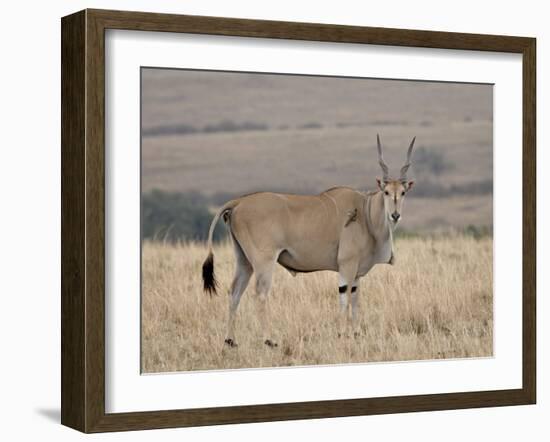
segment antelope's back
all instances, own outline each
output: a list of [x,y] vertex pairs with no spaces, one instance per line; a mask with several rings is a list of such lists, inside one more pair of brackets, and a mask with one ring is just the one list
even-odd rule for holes
[[337,247],[342,227],[346,221],[348,214],[348,209],[352,207],[358,194],[354,189],[342,188],[335,188],[318,195],[301,195],[265,192],[247,195],[241,198],[231,214],[231,228],[237,238],[249,239],[266,247],[288,248],[310,250],[314,243],[325,244],[329,247]]

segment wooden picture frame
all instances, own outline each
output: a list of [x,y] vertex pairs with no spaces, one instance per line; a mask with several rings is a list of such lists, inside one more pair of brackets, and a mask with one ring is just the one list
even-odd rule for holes
[[[62,18],[62,367],[62,424],[84,432],[97,432],[333,417],[528,404],[534,404],[536,399],[536,99],[536,42],[534,38],[300,23],[100,10],[86,10]],[[105,413],[105,94],[105,29],[154,31],[281,39],[517,53],[522,55],[523,75],[523,343],[522,355],[523,383],[519,389],[290,403],[123,413]]]

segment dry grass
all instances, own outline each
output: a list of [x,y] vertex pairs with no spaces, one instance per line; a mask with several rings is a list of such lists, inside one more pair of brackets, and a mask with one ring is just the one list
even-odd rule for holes
[[279,348],[270,349],[261,342],[252,282],[243,296],[237,318],[236,337],[240,347],[236,349],[225,348],[223,344],[226,327],[228,298],[226,294],[232,278],[234,260],[231,246],[227,243],[215,247],[217,278],[221,285],[220,296],[210,298],[202,292],[200,270],[206,252],[203,244],[186,244],[174,245],[145,242],[143,249],[142,331],[142,372],[154,372],[366,362],[491,356],[493,351],[492,238],[478,239],[457,235],[437,238],[415,238],[399,239],[396,243],[396,266],[381,265],[376,267],[361,282],[361,336],[355,338],[339,337],[336,325],[338,309],[337,276],[331,272],[320,272],[293,277],[279,266],[275,273],[271,302],[274,336],[279,343]]

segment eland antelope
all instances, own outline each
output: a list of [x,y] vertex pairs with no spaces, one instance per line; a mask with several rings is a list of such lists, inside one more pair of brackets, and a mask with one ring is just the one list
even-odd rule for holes
[[334,187],[318,195],[301,195],[265,192],[254,193],[229,201],[215,214],[209,230],[208,241],[208,254],[202,269],[204,290],[210,294],[216,292],[217,283],[214,274],[214,257],[212,247],[213,230],[221,216],[227,225],[234,248],[236,267],[230,291],[228,328],[225,343],[231,347],[237,346],[234,334],[235,316],[241,298],[254,272],[256,293],[260,305],[261,323],[264,328],[264,343],[270,347],[278,346],[271,337],[268,298],[275,264],[279,264],[293,274],[329,270],[339,272],[338,291],[342,316],[355,325],[358,311],[359,280],[369,272],[375,264],[394,263],[392,232],[401,218],[405,195],[413,187],[413,182],[407,179],[415,137],[411,142],[398,180],[390,178],[388,167],[383,158],[380,139],[377,134],[378,161],[383,173],[382,179],[377,179],[378,189],[367,193],[345,187]]

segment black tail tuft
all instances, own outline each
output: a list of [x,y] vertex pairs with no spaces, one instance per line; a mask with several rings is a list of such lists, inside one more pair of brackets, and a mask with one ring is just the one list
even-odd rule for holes
[[214,273],[214,257],[211,251],[203,264],[202,270],[203,286],[205,292],[211,295],[216,294],[217,284]]

